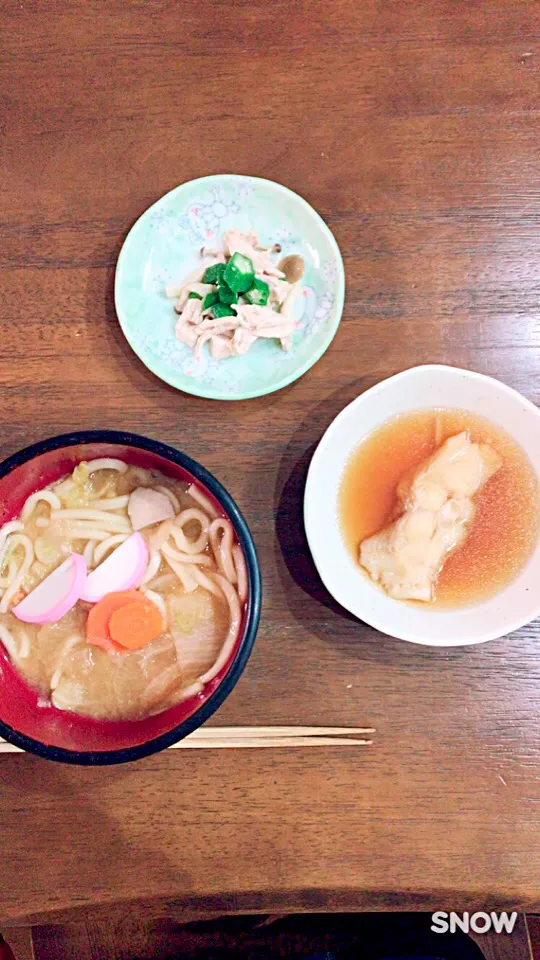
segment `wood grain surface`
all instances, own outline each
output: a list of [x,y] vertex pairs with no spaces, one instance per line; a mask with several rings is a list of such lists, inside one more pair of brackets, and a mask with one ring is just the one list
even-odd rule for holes
[[[540,402],[540,339],[539,20],[535,0],[438,0],[280,0],[224,5],[216,0],[71,0],[1,0],[0,374],[2,389],[0,456],[68,428],[128,428],[176,445],[213,471],[239,501],[261,552],[265,605],[255,652],[237,688],[212,723],[374,725],[378,730],[374,747],[360,751],[171,752],[117,769],[72,769],[20,755],[0,758],[0,919],[11,922],[72,920],[104,912],[123,916],[138,902],[152,915],[253,911],[533,906],[540,905],[540,669],[538,624],[486,646],[448,650],[419,648],[386,638],[344,614],[323,591],[306,550],[301,515],[303,484],[312,450],[335,415],[368,385],[425,360],[466,366],[500,378]],[[124,237],[137,216],[164,192],[190,178],[225,170],[276,179],[306,197],[332,227],[344,257],[348,285],[343,321],[329,352],[301,381],[271,397],[227,405],[184,396],[156,380],[133,356],[119,331],[112,300],[114,265]]]

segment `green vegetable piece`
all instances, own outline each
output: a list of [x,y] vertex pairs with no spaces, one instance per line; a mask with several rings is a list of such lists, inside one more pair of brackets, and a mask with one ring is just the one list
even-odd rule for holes
[[212,306],[218,302],[218,295],[217,291],[212,291],[205,295],[202,306],[203,311]]
[[202,282],[209,283],[216,284],[218,279],[218,275],[217,268],[222,264],[215,264],[206,268],[204,273]]
[[234,316],[235,314],[230,305],[219,302],[213,306],[213,314],[216,319],[228,316]]
[[188,299],[197,299],[202,300],[202,296],[195,292],[190,292],[188,295]]
[[230,289],[237,294],[244,293],[252,287],[254,279],[254,269],[251,259],[237,252],[232,256],[227,264],[223,273],[223,279]]
[[218,287],[218,293],[219,301],[224,304],[230,305],[234,303],[235,305],[238,301],[238,294],[234,292],[223,282]]
[[217,283],[219,284],[223,282],[223,277],[226,267],[226,263],[219,263],[216,265],[217,277]]
[[248,304],[263,306],[267,305],[270,291],[267,283],[257,278],[255,278],[251,289],[244,294],[246,300]]

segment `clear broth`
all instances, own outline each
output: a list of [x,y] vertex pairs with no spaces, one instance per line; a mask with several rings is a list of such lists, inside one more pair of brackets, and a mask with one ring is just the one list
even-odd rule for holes
[[396,487],[403,474],[421,464],[445,439],[467,429],[473,441],[488,443],[503,456],[503,466],[475,497],[476,512],[465,540],[447,559],[438,579],[434,605],[453,607],[479,602],[492,596],[512,581],[525,564],[537,541],[539,529],[539,485],[534,469],[523,449],[503,430],[486,419],[464,411],[441,409],[419,411],[389,420],[365,439],[351,457],[345,469],[339,493],[339,512],[343,538],[357,563],[360,542],[380,530],[389,522],[396,499]]

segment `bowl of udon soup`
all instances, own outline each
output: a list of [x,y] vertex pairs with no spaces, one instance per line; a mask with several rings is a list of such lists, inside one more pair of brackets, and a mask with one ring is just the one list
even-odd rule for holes
[[21,748],[49,759],[81,764],[111,764],[138,759],[174,744],[200,726],[222,703],[236,683],[250,655],[260,616],[261,585],[257,556],[248,527],[233,499],[207,470],[176,449],[147,438],[123,432],[93,431],[54,437],[18,452],[0,464],[0,736]]
[[322,581],[336,600],[358,618],[390,636],[425,645],[449,646],[479,643],[506,635],[540,616],[540,496],[540,411],[519,393],[495,379],[466,370],[428,364],[405,371],[372,387],[347,406],[328,428],[311,461],[305,493],[305,523],[309,544]]

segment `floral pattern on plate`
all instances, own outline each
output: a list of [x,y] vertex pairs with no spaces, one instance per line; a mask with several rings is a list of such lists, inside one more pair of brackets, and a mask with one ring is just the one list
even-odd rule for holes
[[[269,181],[233,175],[218,175],[183,184],[154,204],[136,223],[126,239],[118,261],[115,286],[116,309],[124,333],[135,352],[147,367],[168,383],[186,392],[216,399],[243,399],[268,393],[285,386],[301,376],[325,351],[333,338],[341,317],[344,295],[343,265],[337,244],[327,226],[305,201],[284,187]],[[196,359],[191,348],[177,341],[174,331],[176,317],[171,301],[165,297],[164,288],[169,283],[178,283],[198,264],[202,245],[220,246],[224,232],[233,226],[245,231],[255,229],[264,244],[281,243],[283,255],[298,253],[304,258],[306,265],[302,291],[296,303],[296,330],[291,351],[284,351],[277,341],[258,340],[245,356],[213,361],[206,346],[200,359]]]

